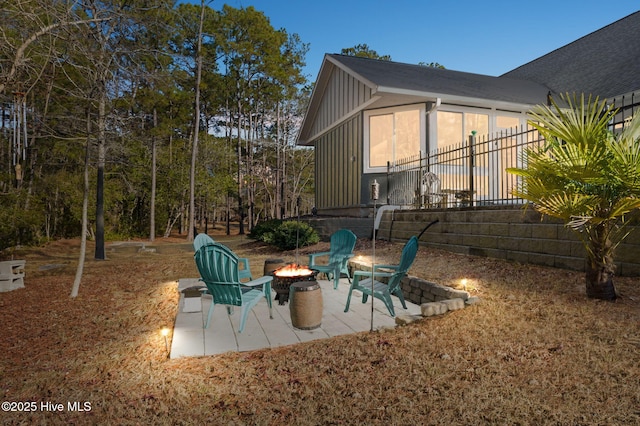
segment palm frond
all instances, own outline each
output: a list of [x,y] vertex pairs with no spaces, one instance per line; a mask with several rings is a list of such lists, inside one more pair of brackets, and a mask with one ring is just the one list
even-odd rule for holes
[[619,137],[608,141],[607,148],[611,153],[612,157],[612,174],[611,179],[615,179],[622,185],[628,187],[629,191],[633,193],[640,193],[640,113],[636,113],[632,120],[629,122]]
[[600,101],[598,97],[593,98],[591,94],[586,102],[584,93],[579,98],[575,95],[561,95],[561,100],[567,104],[568,108],[563,108],[552,99],[552,106],[541,105],[534,108],[530,114],[530,124],[542,134],[547,141],[558,140],[571,145],[590,145],[597,144],[608,131],[608,123],[615,113],[611,106],[607,105],[606,100]]

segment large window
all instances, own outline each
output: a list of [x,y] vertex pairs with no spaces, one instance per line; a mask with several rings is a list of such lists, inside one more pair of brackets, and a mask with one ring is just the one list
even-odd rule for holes
[[465,143],[473,130],[478,135],[486,136],[489,132],[489,115],[480,113],[444,111],[437,111],[437,148],[442,148],[451,145]]
[[394,162],[407,157],[419,154],[425,143],[425,112],[424,105],[413,105],[398,108],[370,111],[365,112],[365,159],[366,157],[365,171],[373,172],[385,170],[388,161]]

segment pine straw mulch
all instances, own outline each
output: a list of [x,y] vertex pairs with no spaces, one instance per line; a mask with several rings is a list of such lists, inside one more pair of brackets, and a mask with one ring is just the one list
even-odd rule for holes
[[[68,298],[75,272],[79,242],[72,239],[18,252],[14,256],[27,259],[26,288],[0,294],[0,321],[2,325],[0,382],[3,401],[64,403],[63,412],[2,412],[3,424],[230,424],[314,424],[449,425],[453,424],[584,425],[624,425],[640,423],[640,289],[637,278],[616,278],[621,297],[614,303],[586,299],[582,273],[453,254],[421,247],[411,275],[456,287],[462,278],[469,278],[468,289],[483,300],[480,304],[391,330],[344,336],[275,349],[198,358],[168,360],[160,327],[173,324],[177,309],[177,278],[198,276],[193,260],[182,239],[159,240],[160,253],[109,252],[107,261],[94,261],[91,246],[78,298]],[[262,245],[236,238],[228,243],[241,255],[248,256],[258,275],[266,258],[295,259],[296,252],[278,253]],[[403,245],[377,241],[375,254],[379,262],[396,260]],[[91,411],[68,411],[67,402],[91,402]],[[303,260],[309,252],[326,250],[327,242],[298,251]],[[370,255],[370,241],[358,241],[357,252]]]

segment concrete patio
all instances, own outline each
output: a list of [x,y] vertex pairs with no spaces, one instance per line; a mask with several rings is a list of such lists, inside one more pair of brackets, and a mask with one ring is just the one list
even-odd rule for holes
[[[183,312],[185,300],[182,290],[199,284],[197,278],[183,278],[178,281],[178,289],[181,293],[178,312],[174,327],[170,353],[171,358],[214,355],[232,351],[250,351],[265,348],[274,348],[303,342],[370,330],[371,326],[371,297],[365,305],[361,301],[361,293],[357,291],[353,293],[349,312],[344,312],[349,286],[348,281],[343,278],[335,291],[332,282],[325,280],[317,280],[321,287],[323,306],[321,327],[311,330],[303,330],[292,327],[289,304],[279,305],[277,301],[273,301],[273,319],[270,319],[267,303],[262,301],[250,312],[243,333],[238,333],[240,318],[240,308],[229,316],[225,307],[219,306],[214,311],[209,328],[203,328],[211,301],[210,295],[202,296],[202,310],[198,312]],[[374,302],[373,328],[395,327],[395,318],[391,317],[382,302],[376,298]],[[420,315],[420,306],[407,302],[407,311],[402,308],[398,299],[393,297],[396,315]]]

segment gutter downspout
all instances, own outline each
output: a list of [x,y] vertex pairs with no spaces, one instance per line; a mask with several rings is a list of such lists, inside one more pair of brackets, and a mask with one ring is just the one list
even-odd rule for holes
[[[398,205],[383,205],[377,210],[375,219],[374,224],[374,235],[377,235],[377,231],[378,231],[382,216],[385,211],[393,211],[402,208]],[[392,224],[390,228],[389,239],[391,241],[391,233],[393,225],[394,218],[392,214]]]
[[432,113],[433,112],[439,107],[440,107],[442,100],[439,96],[437,99],[436,97],[436,102],[434,103],[429,111],[427,111],[427,115]]

